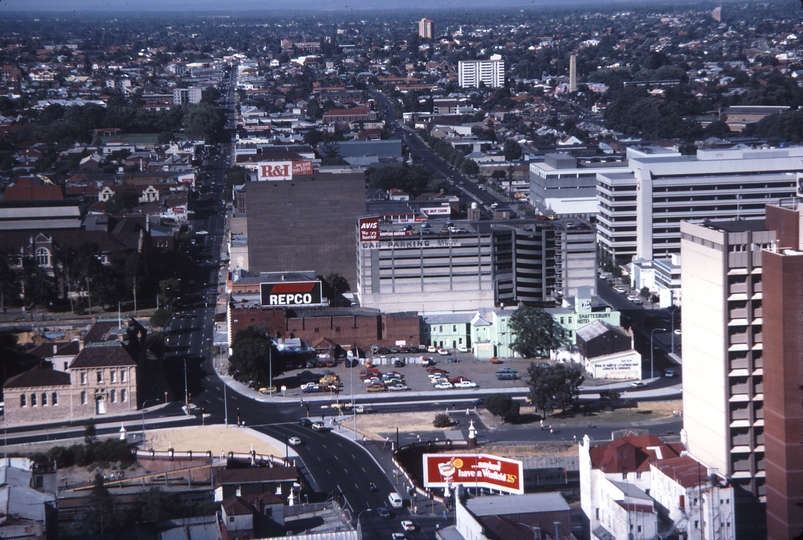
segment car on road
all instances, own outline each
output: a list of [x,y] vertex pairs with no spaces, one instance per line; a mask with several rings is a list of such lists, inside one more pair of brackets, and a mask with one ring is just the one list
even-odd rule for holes
[[396,533],[392,533],[391,538],[391,540],[406,540],[406,535],[403,533],[394,532]]
[[377,513],[381,519],[389,519],[391,516],[390,511],[385,507],[381,507],[377,508]]
[[670,378],[676,377],[677,376],[677,372],[674,368],[669,368],[664,371],[664,376]]
[[621,286],[617,286],[613,289],[617,292],[621,294],[623,294],[627,292],[627,290],[625,287]]
[[630,384],[631,387],[639,388],[648,386],[646,385],[648,384],[642,381],[635,381]]
[[401,521],[401,525],[404,530],[407,531],[414,531],[416,530],[416,526],[413,522],[408,520],[403,520],[405,521]]
[[295,446],[301,444],[301,439],[298,437],[294,436],[287,438],[288,443],[291,445]]
[[305,418],[300,418],[298,422],[299,425],[305,427],[311,427],[312,425],[312,420],[309,418],[303,417]]
[[480,406],[485,404],[485,398],[478,398],[472,401],[475,406]]
[[301,391],[304,393],[315,393],[320,391],[320,386],[313,382],[312,382],[301,385]]
[[370,482],[368,485],[369,491],[374,492],[376,492],[378,489],[374,482]]
[[326,429],[324,423],[320,421],[314,421],[316,422],[312,422],[311,428],[315,431],[322,431]]

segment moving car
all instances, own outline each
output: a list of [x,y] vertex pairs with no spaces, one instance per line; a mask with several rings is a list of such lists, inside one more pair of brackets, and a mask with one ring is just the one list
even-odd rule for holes
[[636,381],[631,383],[631,386],[637,388],[644,387],[648,386],[646,385],[648,384],[642,381]]
[[677,376],[677,372],[675,369],[671,368],[670,369],[666,369],[664,372],[664,376],[670,378],[676,377]]
[[414,523],[413,522],[408,520],[405,520],[400,522],[402,527],[405,531],[415,531],[416,527]]
[[383,519],[388,519],[392,516],[391,515],[388,509],[384,507],[381,507],[377,508],[377,514]]
[[323,422],[319,421],[314,421],[316,422],[312,422],[311,427],[314,431],[321,431],[325,430],[325,425]]
[[289,437],[287,441],[291,445],[295,446],[301,444],[301,440],[299,437],[293,436]]
[[390,503],[392,508],[403,508],[403,500],[400,495],[400,494],[394,491],[388,495],[388,500]]
[[312,420],[308,418],[304,417],[306,418],[300,418],[298,422],[299,425],[305,427],[311,427],[312,425]]

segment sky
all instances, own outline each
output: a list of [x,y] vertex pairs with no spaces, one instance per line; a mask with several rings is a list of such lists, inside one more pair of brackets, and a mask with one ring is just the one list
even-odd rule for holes
[[[502,7],[524,7],[539,4],[555,4],[548,0],[0,0],[0,11],[63,12],[80,11],[109,12],[178,11],[186,12],[190,10],[195,12],[212,11],[274,11],[291,9],[322,12],[388,9],[403,9],[423,11],[432,11],[442,9],[462,9]],[[563,0],[563,1],[589,3],[591,0]]]

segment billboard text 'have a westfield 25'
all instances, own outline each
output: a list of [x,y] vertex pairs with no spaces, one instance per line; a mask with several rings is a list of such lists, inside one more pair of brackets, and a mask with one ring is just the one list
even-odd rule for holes
[[523,494],[523,462],[490,455],[478,454],[423,454],[424,486],[428,488],[435,487],[453,487],[458,484],[462,484],[467,487],[476,487],[502,490],[514,494]]

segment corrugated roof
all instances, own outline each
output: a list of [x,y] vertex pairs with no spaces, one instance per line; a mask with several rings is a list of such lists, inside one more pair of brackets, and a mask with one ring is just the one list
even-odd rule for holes
[[482,497],[466,500],[466,507],[475,515],[479,517],[484,516],[544,512],[551,512],[570,511],[569,505],[560,493],[535,493],[522,495]]

